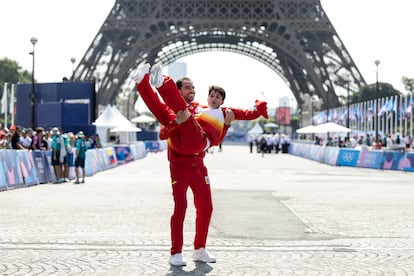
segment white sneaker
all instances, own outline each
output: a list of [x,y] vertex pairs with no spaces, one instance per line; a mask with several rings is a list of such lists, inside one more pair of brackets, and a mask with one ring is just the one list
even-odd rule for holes
[[181,253],[177,253],[175,254],[170,256],[170,258],[169,263],[174,266],[186,266],[186,261]]
[[162,71],[162,65],[159,63],[152,65],[150,72],[150,84],[157,88],[161,86],[162,85],[164,81]]
[[145,63],[147,64],[141,65],[139,66],[137,70],[137,75],[131,78],[137,83],[139,84],[143,79],[145,75],[145,74],[149,73],[150,68],[150,64],[149,63]]
[[206,263],[214,263],[216,262],[216,258],[212,255],[210,255],[208,251],[204,248],[200,248],[196,250],[194,250],[192,257],[193,260],[196,261],[200,261]]

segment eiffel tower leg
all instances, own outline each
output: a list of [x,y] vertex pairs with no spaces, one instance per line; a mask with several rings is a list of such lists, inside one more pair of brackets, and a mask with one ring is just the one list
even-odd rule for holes
[[154,115],[162,125],[167,126],[175,122],[176,118],[175,112],[168,106],[161,101],[157,94],[157,91],[150,85],[149,78],[149,74],[146,74],[143,80],[138,84],[136,84],[136,88],[139,94],[149,109]]

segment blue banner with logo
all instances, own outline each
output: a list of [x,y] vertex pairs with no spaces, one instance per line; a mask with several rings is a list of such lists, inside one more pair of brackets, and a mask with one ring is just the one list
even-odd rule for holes
[[341,166],[346,166],[355,167],[359,164],[358,163],[360,152],[359,150],[349,149],[345,148],[341,148],[339,151],[338,157],[337,160],[336,165]]
[[114,146],[114,147],[116,154],[117,161],[123,163],[133,161],[133,156],[131,152],[131,150],[129,146]]
[[400,161],[404,158],[405,154],[404,152],[388,151],[384,151],[382,157],[380,164],[380,168],[381,168],[385,170],[398,170]]
[[401,160],[399,164],[399,170],[411,172],[414,172],[414,152],[408,152],[410,153],[406,153],[406,155]]
[[358,167],[369,168],[379,169],[380,167],[380,163],[382,159],[383,152],[381,151],[376,151],[362,150],[360,154],[360,160],[358,166]]
[[32,155],[37,172],[37,176],[39,181],[39,183],[47,183],[51,181],[49,165],[45,154],[45,151],[37,150],[32,150]]

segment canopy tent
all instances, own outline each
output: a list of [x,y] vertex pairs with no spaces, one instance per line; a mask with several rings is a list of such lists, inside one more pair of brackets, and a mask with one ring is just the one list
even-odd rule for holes
[[316,132],[317,127],[313,125],[309,125],[309,126],[304,127],[296,130],[297,133],[303,134],[307,134],[316,133],[315,130]]
[[264,126],[264,127],[269,128],[277,128],[280,126],[275,123],[269,122],[270,123],[266,123]]
[[120,126],[116,127],[110,130],[110,132],[138,132],[142,131],[141,129],[134,126]]
[[257,121],[255,124],[248,132],[249,135],[258,135],[263,133],[263,129]]
[[119,126],[114,128],[109,131],[112,133],[118,133],[119,137],[120,143],[128,143],[136,141],[136,132],[138,132],[142,131],[141,129],[136,127],[132,125],[127,125],[123,126]]
[[330,133],[346,133],[351,131],[352,130],[343,126],[332,122],[328,122],[328,123],[321,124],[316,126],[312,125],[307,126],[299,129],[295,132],[302,134],[321,133],[325,133],[323,134]]
[[142,123],[142,124],[155,122],[156,120],[154,118],[144,114],[143,114],[141,115],[140,115],[131,119],[131,122],[136,123]]
[[328,122],[328,123],[321,124],[317,126],[316,125],[316,129],[315,133],[347,133],[351,131],[352,130],[343,126],[332,122]]
[[[97,132],[101,139],[104,144],[109,142],[110,130],[116,127],[124,126],[127,127],[134,127],[136,126],[132,123],[124,116],[121,113],[115,106],[108,105],[103,112],[95,121],[93,124],[96,125]],[[120,134],[120,139],[122,142],[126,142],[128,134],[126,134],[123,131],[122,138]],[[134,130],[129,132],[135,136]],[[135,137],[134,141],[137,139]]]

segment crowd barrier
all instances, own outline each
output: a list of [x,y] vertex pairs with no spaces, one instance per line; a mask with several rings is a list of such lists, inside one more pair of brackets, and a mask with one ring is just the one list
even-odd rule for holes
[[317,145],[291,142],[289,149],[289,153],[291,154],[331,165],[367,168],[386,170],[396,170],[401,171],[414,172],[414,152],[386,151],[388,150],[369,150],[365,148],[359,149],[332,147],[321,146]]
[[[30,150],[0,150],[0,190],[4,190],[21,187],[53,182],[56,180],[53,168],[51,164],[52,151]],[[97,149],[89,149],[86,153],[85,172],[86,176],[91,176],[101,171],[113,168],[121,164],[135,160],[140,159],[145,157],[147,153],[145,142],[140,141],[134,144],[124,145],[117,145],[113,147],[109,147]],[[69,175],[70,179],[75,177],[74,158],[74,153],[68,154]],[[165,148],[165,143],[161,140],[159,147],[160,150]]]

